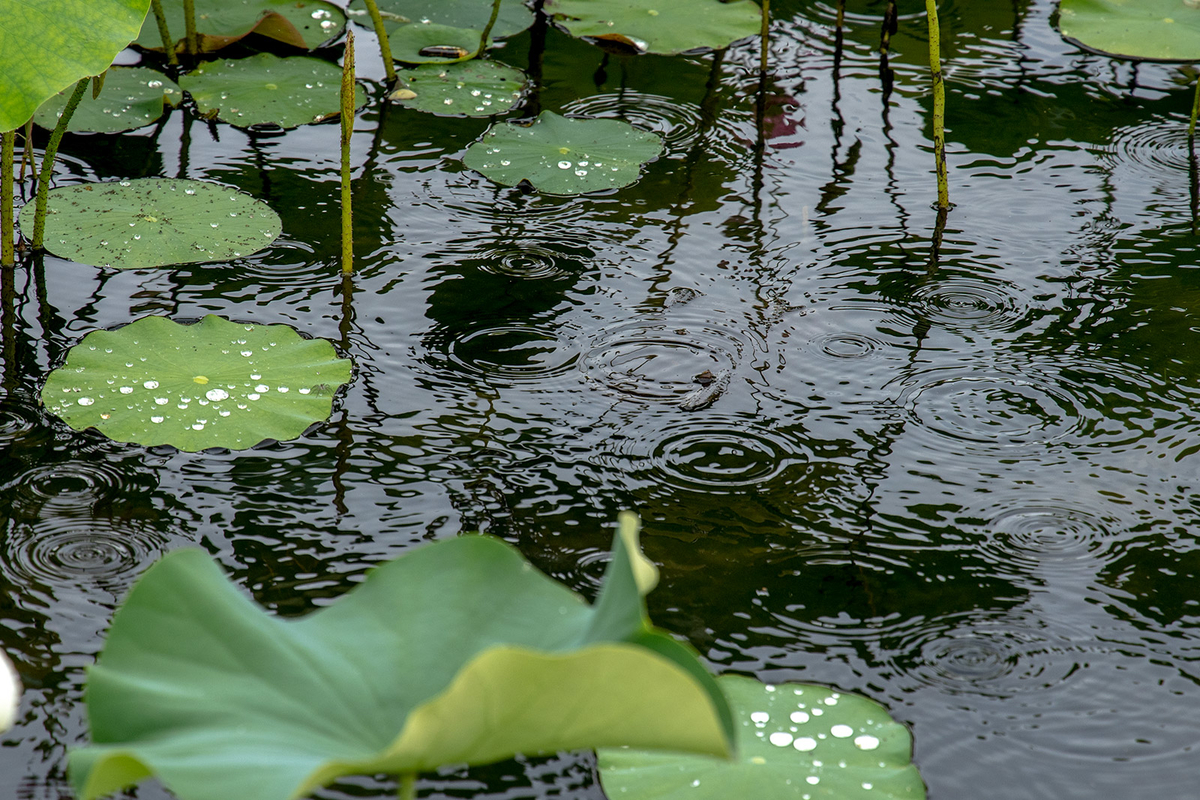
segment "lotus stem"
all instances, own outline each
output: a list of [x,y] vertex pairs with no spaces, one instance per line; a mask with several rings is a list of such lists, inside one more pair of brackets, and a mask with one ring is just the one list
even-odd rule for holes
[[936,0],[926,0],[929,42],[929,55],[933,93],[933,134],[938,197],[937,208],[945,210],[949,209],[947,168],[945,154],[945,135],[944,130],[945,108],[945,95],[940,56],[940,31],[936,4]]
[[882,56],[886,57],[889,53],[891,37],[897,32],[898,26],[898,13],[896,0],[889,0],[886,7],[881,29],[881,34],[880,51]]
[[344,59],[341,84],[341,174],[342,271],[344,275],[351,274],[353,267],[353,230],[351,184],[351,159],[350,144],[354,125],[355,103],[355,59],[353,31],[348,31]]
[[839,33],[843,30],[845,10],[845,0],[838,0],[836,10],[836,26]]
[[498,18],[501,0],[493,0],[490,18],[482,32],[479,48],[475,55],[477,56],[483,53],[487,47],[488,38]]
[[1197,82],[1197,86],[1192,109],[1188,131],[1188,136],[1193,138],[1195,131],[1198,113],[1200,113],[1200,75],[1198,75]]
[[761,40],[760,61],[760,74],[764,76],[766,75],[768,68],[769,36],[770,14],[770,0],[762,0]]
[[72,94],[64,108],[45,148],[39,179],[35,210],[35,219],[32,245],[34,250],[43,250],[43,237],[50,179],[53,175],[53,166],[59,146],[75,110],[82,98],[90,79],[86,78],[78,81]]
[[184,13],[185,19],[186,45],[186,51],[190,56],[195,57],[199,51],[199,47],[195,22],[194,0],[183,0]]
[[0,133],[0,266],[10,266],[14,264],[13,186],[13,157],[15,142],[15,130]]
[[32,117],[25,123],[24,132],[24,145],[22,153],[20,180],[24,181],[26,161],[28,163],[32,179],[35,181],[39,180],[34,151],[33,138],[33,124]]
[[387,33],[376,0],[364,0],[371,18],[377,36],[389,86],[395,82],[396,74],[394,62]]
[[399,782],[397,794],[399,800],[416,800],[416,773],[405,773],[399,776]]
[[151,5],[163,45],[165,51],[168,59],[168,63],[174,66],[178,66],[179,62],[175,50],[174,43],[170,35],[166,17],[160,0],[151,0]]

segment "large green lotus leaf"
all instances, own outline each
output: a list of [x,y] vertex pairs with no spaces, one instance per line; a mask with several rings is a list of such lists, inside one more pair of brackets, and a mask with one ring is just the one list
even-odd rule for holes
[[569,119],[550,112],[542,112],[531,125],[508,123],[493,126],[480,140],[469,147],[463,159],[464,165],[503,185],[513,186],[525,180],[540,191],[553,194],[571,195],[626,186],[638,179],[640,166],[662,153],[662,143],[657,135],[615,119]]
[[136,35],[149,8],[149,0],[0,0],[0,131],[14,130],[25,123],[43,102],[82,78],[103,72]]
[[[339,7],[323,0],[194,0],[195,18],[200,52],[214,52],[238,41],[253,32],[302,49],[314,49],[336,37],[345,25],[345,15]],[[169,30],[178,50],[182,51],[185,34],[183,0],[162,0]],[[147,49],[162,50],[162,38],[152,13],[146,19],[135,43]]]
[[[141,67],[113,67],[108,70],[100,97],[93,98],[90,92],[86,93],[71,117],[68,129],[72,131],[114,133],[131,130],[153,123],[163,115],[166,106],[176,107],[182,99],[180,87],[171,79],[154,70]],[[35,123],[44,128],[51,129],[55,126],[72,90],[67,89],[43,103],[33,117]]]
[[490,116],[507,112],[520,101],[524,91],[526,80],[524,73],[512,67],[487,60],[473,59],[469,61],[446,65],[426,65],[398,71],[398,90],[391,96],[403,106],[442,116]]
[[[281,232],[281,218],[265,204],[241,192],[210,183],[187,180],[150,178],[128,181],[75,185],[50,191],[45,231],[45,247],[56,255],[89,265],[119,268],[146,268],[166,265],[226,260],[251,254],[271,244]],[[24,231],[33,229],[35,207],[31,202],[21,209],[20,222]]]
[[495,539],[471,535],[424,546],[374,570],[363,583],[338,601],[299,620],[268,616],[230,584],[207,555],[194,549],[174,552],[146,571],[115,616],[106,645],[88,679],[87,702],[94,745],[71,755],[71,777],[80,798],[89,800],[154,774],[182,800],[283,800],[299,797],[342,775],[422,772],[445,764],[490,762],[514,755],[619,743],[727,755],[733,728],[724,697],[690,650],[648,626],[639,587],[636,536],[631,550],[619,534],[601,596],[595,607],[533,568],[511,547]]
[[267,439],[286,440],[298,437],[309,426],[329,417],[334,391],[351,378],[351,361],[339,358],[331,344],[323,339],[305,339],[287,325],[243,325],[208,314],[200,323],[186,325],[152,315],[113,331],[93,331],[69,351],[66,363],[50,373],[41,393],[44,407],[78,431],[93,427],[114,440],[152,446],[167,444],[188,452],[212,448],[246,449]]
[[765,685],[753,679],[737,676],[723,676],[717,679],[737,718],[737,758],[732,761],[700,756],[621,748],[600,750],[599,766],[602,785],[608,797],[626,800],[726,800],[743,797],[758,800],[796,800],[800,798],[827,798],[831,800],[923,800],[926,788],[916,767],[911,764],[912,740],[908,728],[892,720],[882,706],[861,696],[838,693],[825,687],[806,684]]
[[[475,47],[480,34],[491,17],[492,0],[377,0],[377,5],[385,22],[433,24],[475,30]],[[523,0],[502,0],[499,13],[491,34],[494,38],[504,38],[523,31],[533,23],[535,16]],[[352,0],[349,13],[367,26],[371,24],[363,0]]]
[[762,24],[761,9],[753,0],[546,0],[544,7],[554,20],[572,35],[613,42],[644,53],[675,54],[687,51],[724,48],[733,42],[760,33]]
[[1061,0],[1059,24],[1061,34],[1089,49],[1119,57],[1173,61],[1200,61],[1200,6],[1185,0]]
[[341,69],[334,64],[317,58],[302,56],[283,58],[265,52],[244,59],[209,62],[180,78],[180,84],[194,99],[201,114],[213,116],[236,126],[271,125],[288,128],[330,119],[340,113],[340,91]]

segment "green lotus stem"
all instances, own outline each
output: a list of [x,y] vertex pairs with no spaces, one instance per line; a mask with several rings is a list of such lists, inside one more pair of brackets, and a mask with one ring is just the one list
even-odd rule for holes
[[198,54],[199,48],[195,23],[194,0],[183,0],[185,20],[186,49],[188,54],[193,57]]
[[399,782],[397,794],[399,800],[416,800],[416,773],[405,773],[399,776]]
[[352,216],[350,143],[354,125],[355,98],[355,59],[353,31],[348,31],[347,36],[341,84],[341,178],[342,270],[343,274],[351,274],[353,267],[353,225]]
[[498,18],[501,0],[493,0],[490,18],[482,32],[479,47],[475,55],[477,56],[483,53],[487,46],[488,39],[493,28]]
[[59,146],[75,110],[81,100],[91,78],[82,78],[76,85],[62,112],[46,146],[43,157],[38,186],[35,210],[35,220],[32,244],[34,250],[43,250],[43,236],[50,181],[53,175],[53,166]]
[[843,31],[845,10],[845,0],[838,0],[836,11],[837,12],[836,21],[836,27],[839,32]]
[[937,209],[949,209],[947,168],[945,154],[944,120],[945,116],[945,92],[940,57],[940,32],[936,4],[936,0],[926,0],[929,41],[929,56],[933,93],[933,134],[938,196]]
[[1197,86],[1192,109],[1188,132],[1189,137],[1194,136],[1198,113],[1200,113],[1200,76],[1198,76],[1197,82]]
[[32,117],[25,123],[24,134],[24,145],[22,153],[20,180],[24,181],[26,163],[28,162],[32,179],[37,182],[38,176],[33,141],[33,124]]
[[389,40],[376,0],[365,0],[379,43],[381,55],[383,60],[389,85],[395,82],[396,78],[395,68]]
[[767,73],[768,67],[769,34],[770,14],[770,0],[762,0],[761,40],[760,63],[760,72],[763,76]]
[[10,266],[14,264],[13,190],[13,156],[15,144],[15,130],[0,133],[0,266]]
[[177,66],[179,63],[175,50],[174,44],[170,34],[165,14],[160,0],[151,0],[151,5],[163,45],[170,65]]

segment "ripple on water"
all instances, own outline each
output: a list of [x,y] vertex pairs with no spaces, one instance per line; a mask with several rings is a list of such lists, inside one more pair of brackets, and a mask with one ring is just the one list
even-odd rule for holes
[[1083,574],[1093,574],[1101,568],[1103,562],[1117,555],[1112,549],[1116,539],[1117,522],[1057,500],[1049,500],[1005,508],[994,515],[987,526],[991,534],[983,548],[983,554],[1005,571],[1015,569],[1025,572],[1061,574],[1080,569]]
[[13,445],[33,432],[37,425],[38,413],[34,404],[23,397],[16,395],[8,395],[0,399],[0,450]]
[[95,503],[113,499],[126,489],[121,471],[114,465],[104,461],[66,461],[36,465],[21,473],[4,487],[12,494],[14,512],[36,514],[42,509],[51,509],[55,511],[89,511]]
[[697,381],[706,371],[714,376],[728,376],[739,362],[745,345],[739,335],[711,324],[658,319],[627,322],[604,329],[596,336],[581,362],[587,377],[623,398],[648,403],[677,404],[699,387]]
[[511,385],[541,381],[566,374],[574,368],[578,359],[577,345],[572,339],[551,329],[532,324],[503,324],[474,327],[453,333],[444,331],[429,338],[444,341],[444,352],[433,355],[435,364],[443,359],[452,369],[480,376],[497,385]]
[[1134,172],[1152,179],[1154,183],[1165,182],[1186,187],[1186,179],[1189,169],[1189,156],[1186,119],[1156,117],[1134,125],[1115,129],[1109,144],[1099,150],[1100,159],[1109,161],[1114,167],[1131,167]]
[[68,516],[41,519],[37,523],[15,525],[3,545],[1,561],[19,584],[42,583],[75,585],[114,581],[135,576],[159,556],[166,546],[166,537],[154,530],[137,523],[90,517]]
[[1017,450],[1044,446],[1077,434],[1083,425],[1084,415],[1078,400],[1067,385],[1055,384],[1043,376],[1032,374],[1014,374],[997,371],[964,372],[960,370],[945,369],[919,374],[901,394],[898,403],[910,421],[956,446],[974,450],[999,448]]
[[1005,281],[992,278],[970,277],[953,277],[925,284],[915,290],[910,298],[916,314],[936,325],[953,330],[977,329],[1012,330],[1023,322],[1029,309],[1029,301],[1019,289]]
[[499,275],[530,280],[552,279],[573,274],[572,264],[577,260],[557,251],[547,243],[525,240],[521,240],[498,245],[486,254],[481,266],[484,271]]

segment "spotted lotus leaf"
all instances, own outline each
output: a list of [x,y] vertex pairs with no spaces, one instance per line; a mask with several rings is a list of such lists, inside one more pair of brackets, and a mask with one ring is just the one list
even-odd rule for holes
[[78,431],[93,427],[112,439],[149,446],[170,445],[189,452],[212,448],[246,449],[267,439],[291,440],[330,414],[334,392],[351,378],[351,361],[339,357],[328,340],[303,338],[290,326],[238,324],[209,314],[196,324],[180,324],[161,316],[150,316],[113,331],[93,331],[69,351],[65,364],[50,373],[41,393],[44,408]]

